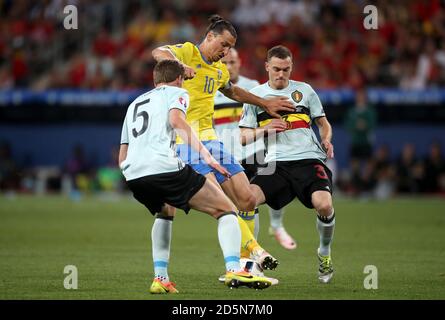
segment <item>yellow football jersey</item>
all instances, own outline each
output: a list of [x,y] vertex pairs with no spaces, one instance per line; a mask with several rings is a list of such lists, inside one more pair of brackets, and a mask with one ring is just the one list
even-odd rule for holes
[[[213,127],[214,99],[218,89],[223,88],[228,88],[230,85],[230,76],[226,66],[221,61],[208,63],[202,55],[198,47],[189,42],[182,44],[167,46],[179,60],[195,70],[196,74],[194,78],[189,80],[184,81],[183,87],[189,92],[190,100],[190,104],[187,110],[187,121],[198,134],[201,141],[218,139]],[[182,143],[179,138],[177,143]]]

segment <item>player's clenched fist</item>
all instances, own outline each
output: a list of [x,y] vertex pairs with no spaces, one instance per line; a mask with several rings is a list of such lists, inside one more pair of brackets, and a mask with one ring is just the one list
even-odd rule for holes
[[192,79],[194,78],[196,73],[194,69],[184,64],[183,65],[183,66],[185,70],[185,76],[184,78],[185,80]]

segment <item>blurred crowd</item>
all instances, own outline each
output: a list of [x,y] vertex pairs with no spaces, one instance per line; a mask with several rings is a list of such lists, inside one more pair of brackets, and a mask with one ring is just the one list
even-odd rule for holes
[[[369,155],[365,157],[363,153],[351,152],[349,168],[339,170],[333,170],[336,192],[359,198],[386,199],[396,195],[406,195],[417,194],[445,196],[445,159],[442,146],[439,142],[432,142],[428,155],[420,156],[413,144],[406,143],[400,155],[395,158],[390,156],[389,148],[385,144],[371,149]],[[97,166],[88,156],[80,144],[74,147],[71,155],[62,167],[27,167],[13,159],[10,145],[3,142],[0,146],[0,193],[16,192],[27,193],[62,193],[72,196],[102,192],[121,192],[127,189],[123,177],[117,165],[118,148],[111,150],[110,162],[102,166]]]
[[[237,48],[243,63],[243,72],[246,76],[265,81],[264,62],[267,49],[278,44],[284,44],[292,50],[295,64],[293,78],[308,82],[316,88],[350,87],[356,89],[365,86],[386,86],[415,89],[445,85],[445,2],[440,0],[372,1],[378,10],[378,30],[365,30],[363,8],[370,1],[350,0],[274,0],[237,0],[215,1],[189,0],[130,0],[126,1],[48,0],[33,1],[21,0],[0,0],[0,89],[24,87],[40,90],[52,88],[127,89],[152,87],[152,70],[154,63],[150,53],[153,48],[162,44],[189,41],[199,43],[207,25],[207,17],[216,12],[233,22],[238,32]],[[78,30],[65,30],[63,7],[69,3],[78,7]]]
[[356,197],[367,198],[386,199],[396,195],[405,194],[436,194],[445,195],[445,159],[441,149],[441,145],[437,142],[433,142],[430,147],[429,152],[424,158],[419,156],[414,145],[409,143],[405,144],[400,155],[395,159],[390,157],[389,147],[386,145],[382,145],[377,148],[369,158],[360,158],[352,157],[349,168],[338,175],[336,180],[337,188],[346,194]]
[[14,158],[12,149],[10,144],[6,142],[0,142],[0,192],[5,194],[18,192],[21,193],[40,194],[51,193],[62,193],[70,196],[77,197],[83,194],[90,194],[100,192],[120,192],[126,189],[125,182],[118,165],[118,147],[110,149],[110,157],[109,162],[103,165],[97,165],[93,158],[86,153],[84,145],[80,144],[73,146],[71,154],[66,159],[62,165],[48,166],[32,166],[25,163],[21,163]]
[[442,147],[439,141],[431,142],[428,154],[424,156],[420,156],[413,143],[406,142],[402,149],[401,154],[396,157],[391,157],[391,153],[388,145],[377,145],[375,133],[377,126],[377,114],[373,106],[369,104],[365,90],[357,90],[355,104],[348,111],[344,118],[344,127],[350,136],[349,153],[349,163],[347,169],[338,173],[336,179],[336,185],[342,191],[350,195],[358,197],[372,197],[382,199],[390,197],[396,194],[433,193],[439,193],[445,196],[445,159],[442,153]]

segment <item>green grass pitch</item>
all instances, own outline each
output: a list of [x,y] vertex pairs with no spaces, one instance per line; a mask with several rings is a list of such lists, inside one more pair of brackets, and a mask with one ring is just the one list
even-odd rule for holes
[[[192,212],[187,216],[180,211],[175,219],[169,273],[181,294],[156,296],[148,294],[152,273],[150,232],[153,219],[144,208],[129,197],[122,197],[114,201],[105,201],[95,197],[88,197],[79,202],[74,202],[62,197],[40,197],[21,196],[11,199],[0,196],[0,299],[254,299],[445,299],[445,201],[440,199],[396,199],[385,202],[370,201],[364,202],[341,199],[335,200],[337,222],[332,253],[336,273],[331,284],[323,285],[318,283],[316,253],[318,242],[314,213],[296,202],[286,207],[285,226],[298,240],[298,248],[293,251],[284,250],[267,232],[269,219],[266,207],[261,208],[261,220],[260,243],[281,261],[276,271],[266,273],[281,280],[279,285],[260,291],[243,288],[230,290],[216,281],[224,268],[222,255],[217,240],[217,222],[205,214]],[[75,265],[78,270],[78,290],[66,290],[63,285],[65,276],[63,272],[65,265]],[[378,271],[378,290],[365,290],[363,283],[365,278],[364,269],[366,265],[375,265]]]

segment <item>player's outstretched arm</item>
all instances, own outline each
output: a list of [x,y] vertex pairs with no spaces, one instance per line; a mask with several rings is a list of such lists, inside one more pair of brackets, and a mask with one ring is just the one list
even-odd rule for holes
[[280,118],[279,111],[293,111],[296,109],[293,105],[288,99],[287,97],[276,97],[269,99],[265,99],[257,96],[235,85],[231,85],[229,89],[221,89],[221,92],[228,97],[239,102],[253,105],[258,106],[262,108],[268,113],[272,116],[276,118]]
[[154,59],[158,62],[165,60],[177,60],[179,61],[169,49],[165,46],[160,46],[162,47],[158,47],[153,50],[152,51],[152,55]]
[[185,64],[177,58],[167,46],[162,46],[157,48],[156,48],[152,51],[152,55],[154,59],[158,62],[162,61],[163,60],[176,60],[180,62],[184,67],[185,71],[184,79],[186,80],[194,78],[194,77],[196,73],[194,69]]
[[333,158],[334,156],[334,148],[331,142],[332,138],[332,128],[326,117],[320,117],[315,120],[315,122],[319,130],[321,141],[322,146],[324,149],[326,153],[328,158]]
[[201,142],[198,138],[193,130],[186,121],[185,114],[181,110],[177,109],[171,109],[169,112],[169,120],[170,124],[181,138],[184,141],[200,154],[206,163],[226,177],[230,179],[230,173],[223,167],[219,164]]
[[261,128],[246,128],[240,127],[240,141],[243,146],[251,143],[257,140],[266,135],[272,135],[281,132],[285,131],[287,128],[287,123],[280,119],[273,119],[269,124]]

